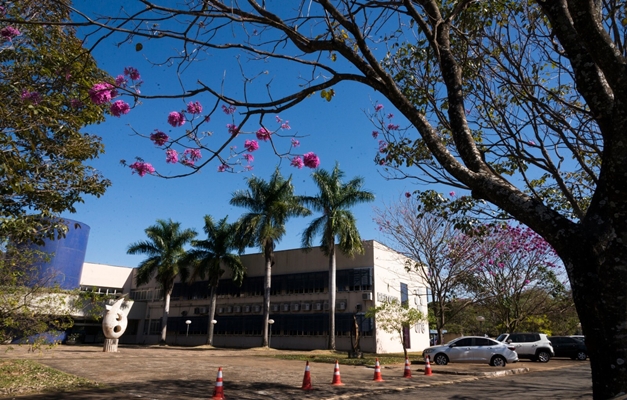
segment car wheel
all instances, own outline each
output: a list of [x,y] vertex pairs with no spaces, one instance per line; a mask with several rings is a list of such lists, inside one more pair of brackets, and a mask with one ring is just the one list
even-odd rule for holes
[[490,365],[492,366],[501,367],[505,367],[506,365],[506,359],[503,357],[499,355],[495,355],[490,361]]
[[439,353],[441,354],[436,354],[433,359],[435,364],[440,365],[447,365],[449,361],[447,356],[445,354]]
[[551,357],[550,353],[549,353],[546,351],[541,351],[537,353],[537,358],[539,362],[545,363],[549,361]]
[[581,361],[585,361],[587,358],[587,354],[583,351],[579,351],[577,354],[576,359]]

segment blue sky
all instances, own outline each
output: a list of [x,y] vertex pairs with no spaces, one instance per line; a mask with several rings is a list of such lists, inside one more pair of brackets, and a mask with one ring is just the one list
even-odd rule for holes
[[[86,198],[84,204],[76,204],[77,213],[63,216],[88,224],[91,228],[86,261],[91,262],[135,267],[145,256],[128,256],[125,251],[131,243],[145,238],[144,229],[159,219],[171,219],[182,223],[182,227],[196,229],[202,239],[203,216],[210,213],[216,220],[228,215],[232,222],[247,210],[228,205],[234,191],[246,188],[245,179],[253,174],[267,180],[278,164],[284,176],[292,175],[296,194],[315,195],[317,191],[311,180],[311,168],[296,169],[273,154],[267,143],[260,143],[260,149],[255,154],[254,171],[238,173],[217,173],[217,159],[194,176],[175,179],[164,179],[151,176],[140,177],[119,163],[123,159],[131,163],[137,155],[149,162],[163,175],[185,173],[186,167],[166,164],[164,152],[147,139],[133,135],[133,129],[147,135],[157,128],[172,136],[184,132],[184,128],[171,128],[166,121],[169,112],[184,109],[186,101],[200,101],[206,110],[215,100],[202,95],[187,99],[147,100],[120,118],[110,116],[101,125],[86,127],[84,131],[102,136],[107,152],[91,164],[112,181],[112,185],[102,198]],[[281,119],[289,121],[292,128],[288,133],[297,135],[302,145],[296,150],[303,153],[312,151],[320,157],[321,167],[330,170],[337,161],[348,179],[358,176],[366,178],[364,188],[375,193],[376,202],[360,205],[353,209],[363,239],[383,240],[373,219],[373,207],[380,207],[395,201],[407,191],[418,189],[414,180],[387,180],[380,175],[385,172],[373,162],[379,143],[370,135],[374,128],[364,112],[372,112],[375,102],[382,102],[386,112],[394,112],[377,92],[358,84],[344,84],[335,88],[336,94],[330,103],[316,94],[298,106],[280,114]],[[142,94],[150,96],[181,92],[174,68],[154,65],[147,60],[162,59],[173,51],[167,42],[146,42],[143,51],[137,52],[133,43],[117,47],[115,37],[97,46],[94,55],[100,67],[115,77],[130,65],[138,69],[144,82],[141,88]],[[236,53],[212,54],[180,75],[186,88],[193,87],[198,79],[216,86],[226,77],[226,91],[235,97],[242,96],[242,80],[236,61]],[[272,80],[273,90],[282,91],[294,84],[299,72],[288,65],[273,66],[269,63],[265,80]],[[292,219],[287,226],[287,233],[277,248],[284,249],[300,247],[300,234],[315,216]],[[228,136],[226,124],[232,121],[219,110],[213,115],[207,128],[213,132],[211,139],[217,143]],[[276,145],[284,150],[289,147],[290,138],[276,140]],[[254,137],[242,135],[233,142],[242,151],[244,139]],[[262,96],[262,84],[248,94]],[[258,125],[250,122],[248,130],[257,129]]]

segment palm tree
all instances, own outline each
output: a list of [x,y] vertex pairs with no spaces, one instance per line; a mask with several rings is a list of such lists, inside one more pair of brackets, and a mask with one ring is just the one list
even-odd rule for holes
[[311,215],[311,211],[301,204],[299,197],[295,196],[291,178],[285,180],[277,168],[268,182],[256,177],[247,178],[248,190],[235,191],[229,204],[246,208],[251,210],[240,218],[240,236],[248,246],[259,246],[264,253],[265,261],[265,267],[262,339],[262,347],[268,347],[268,325],[270,306],[271,270],[274,261],[274,252],[275,244],[285,235],[285,224],[290,217]]
[[218,283],[225,271],[221,265],[228,267],[232,273],[232,280],[240,286],[244,277],[245,269],[239,256],[230,252],[239,248],[236,244],[236,236],[237,224],[229,224],[227,220],[228,216],[220,220],[215,224],[211,216],[205,215],[204,231],[207,235],[207,239],[192,241],[193,249],[187,252],[185,262],[193,266],[192,278],[208,279],[211,290],[210,308],[208,326],[207,344],[213,344],[213,322],[215,315]]
[[335,350],[335,311],[336,289],[336,265],[335,240],[339,238],[339,248],[345,254],[352,256],[357,253],[363,253],[363,249],[355,218],[348,209],[357,204],[374,200],[374,194],[368,191],[361,190],[364,181],[363,177],[357,177],[346,183],[342,183],[343,174],[337,162],[332,172],[321,169],[314,172],[312,176],[319,189],[319,194],[315,196],[302,196],[301,201],[315,211],[323,212],[321,216],[313,220],[303,233],[302,242],[304,248],[310,248],[314,237],[320,234],[321,238],[320,246],[325,255],[329,256],[329,334],[328,349]]
[[180,230],[180,223],[170,220],[157,220],[156,224],[145,229],[148,240],[141,241],[131,244],[127,250],[127,254],[146,254],[148,258],[140,262],[136,277],[137,286],[148,283],[154,275],[157,281],[162,287],[165,299],[161,330],[161,344],[166,344],[167,322],[169,312],[170,300],[175,278],[178,276],[182,282],[186,282],[189,272],[186,265],[181,262],[182,258],[185,254],[184,246],[196,236],[196,232],[191,229]]

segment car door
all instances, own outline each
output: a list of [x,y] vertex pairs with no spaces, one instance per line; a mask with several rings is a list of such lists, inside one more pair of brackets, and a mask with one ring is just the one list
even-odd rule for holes
[[450,345],[447,354],[450,361],[455,362],[470,362],[470,354],[472,350],[473,343],[471,338],[463,338]]
[[550,338],[554,351],[556,357],[565,357],[569,356],[564,340],[564,338],[558,337],[552,337],[554,338]]
[[486,338],[474,338],[474,345],[471,356],[474,361],[481,362],[489,362],[492,356],[495,352],[495,347],[499,345],[498,343],[490,339]]
[[527,343],[525,343],[525,339],[524,334],[510,334],[506,342],[516,347],[516,351],[520,357],[521,354],[522,355],[528,355],[530,350]]

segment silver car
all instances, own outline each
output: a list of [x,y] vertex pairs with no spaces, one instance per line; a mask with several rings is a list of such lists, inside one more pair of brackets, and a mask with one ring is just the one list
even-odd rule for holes
[[514,363],[518,361],[518,357],[514,346],[499,342],[490,338],[474,336],[468,336],[455,339],[444,345],[434,346],[428,348],[423,351],[423,355],[426,359],[428,355],[431,361],[438,365],[445,365],[449,362],[457,362],[488,363],[492,366],[504,366],[508,363]]

